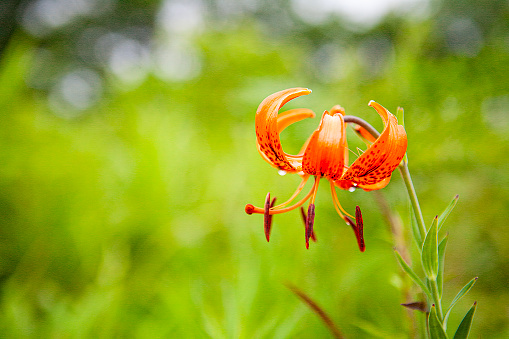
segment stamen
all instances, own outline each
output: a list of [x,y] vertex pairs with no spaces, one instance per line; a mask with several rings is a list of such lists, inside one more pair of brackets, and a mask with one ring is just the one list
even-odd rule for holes
[[310,200],[310,204],[308,208],[308,211],[306,221],[305,237],[306,241],[306,247],[308,250],[309,246],[309,239],[313,233],[313,229],[315,213],[315,206],[314,202],[316,197],[318,186],[320,179],[318,176],[315,176],[315,183],[312,189],[312,195]]
[[356,235],[360,251],[363,252],[365,251],[365,245],[363,235],[363,220],[360,208],[359,206],[356,206],[356,218],[357,230]]
[[[301,206],[312,196],[312,195],[314,191],[316,195],[315,186],[317,187],[318,186],[319,178],[315,178],[315,182],[311,190],[305,197],[295,204],[289,207],[288,207],[281,209],[277,209],[271,208],[269,212],[270,215],[277,214],[281,214],[295,209]],[[251,214],[256,213],[261,214],[265,214],[265,208],[256,207],[251,204],[248,204],[245,206],[245,210],[247,214]]]
[[[359,153],[354,152],[353,150],[348,147],[349,148],[347,148],[350,153],[357,157],[359,157]],[[359,148],[356,149],[359,150]]]
[[[307,216],[305,211],[303,207],[300,208],[302,219],[303,217],[304,227],[306,227],[307,223]],[[314,230],[313,230],[311,234],[311,240],[313,240],[313,242],[316,242],[317,240]]]
[[266,197],[264,215],[264,230],[267,241],[268,242],[269,242],[273,216],[269,214],[270,208],[274,206],[276,200],[275,196],[272,200],[272,203],[270,200],[270,193],[268,193]]
[[285,202],[277,206],[273,207],[273,209],[278,209],[282,208],[286,206],[297,197],[297,195],[301,192],[305,185],[309,177],[309,175],[307,175],[303,177],[301,182],[297,189],[289,199]]
[[306,249],[309,249],[309,239],[311,236],[313,232],[313,228],[315,213],[315,206],[312,202],[309,206],[307,215],[305,235],[306,243]]
[[300,208],[302,219],[303,217],[304,226],[306,226],[307,222],[307,216],[305,211],[303,207]]
[[320,177],[316,176],[315,177],[315,182],[312,189],[312,198],[311,196],[310,204],[314,204],[314,202],[316,197],[318,186],[320,179]]
[[[270,212],[271,215],[276,214],[286,213],[287,212],[295,209],[303,205],[309,198],[313,196],[313,202],[314,200],[314,196],[316,196],[316,191],[318,187],[319,179],[321,178],[315,177],[315,181],[313,186],[309,193],[302,199],[298,202],[292,206],[281,209],[271,209]],[[255,213],[259,213],[257,208],[255,206]],[[259,209],[262,211],[264,210]]]
[[337,195],[334,184],[332,180],[330,180],[331,191],[333,200],[333,204],[338,214],[344,219],[345,219],[345,215],[346,215],[353,219],[353,216],[351,215],[347,212],[344,209],[341,205],[337,196]]
[[348,216],[344,216],[344,219],[347,224],[351,226],[353,230],[357,240],[360,251],[363,252],[365,251],[365,245],[363,235],[363,221],[361,211],[359,207],[360,206],[356,206],[356,223],[354,222],[352,218]]

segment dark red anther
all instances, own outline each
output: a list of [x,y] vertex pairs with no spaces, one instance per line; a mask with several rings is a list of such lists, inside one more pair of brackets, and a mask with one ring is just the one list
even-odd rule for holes
[[[306,229],[307,221],[307,216],[305,211],[303,207],[300,208],[300,209],[304,224],[304,225]],[[311,234],[311,237],[310,237],[313,242],[316,242],[317,240],[314,230],[314,228]]]
[[363,234],[363,221],[361,211],[359,207],[360,206],[356,206],[356,222],[355,222],[348,216],[344,216],[344,219],[347,224],[351,226],[353,230],[357,240],[360,251],[363,252],[365,251],[365,246]]
[[314,232],[313,229],[314,220],[315,214],[315,206],[314,204],[310,204],[308,210],[306,221],[305,237],[306,239],[306,247],[308,250],[309,246],[309,240],[312,236]]
[[270,197],[270,193],[268,193],[266,197],[266,199],[264,207],[264,230],[267,241],[269,242],[273,215],[270,215],[270,209],[274,206],[276,199],[277,198],[273,198],[271,202]]
[[359,206],[356,206],[356,215],[355,213],[356,219],[356,230],[355,234],[357,239],[359,248],[361,252],[365,252],[365,246],[363,234],[363,220],[360,208]]

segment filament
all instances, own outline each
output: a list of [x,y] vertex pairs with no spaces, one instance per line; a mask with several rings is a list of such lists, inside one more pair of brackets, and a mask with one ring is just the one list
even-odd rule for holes
[[281,204],[274,207],[272,208],[274,209],[278,209],[282,208],[286,206],[297,197],[297,195],[301,192],[307,181],[309,177],[309,175],[307,175],[303,177],[301,182],[297,189],[289,199],[285,202]]
[[[268,213],[271,215],[277,214],[281,214],[295,209],[303,205],[313,194],[313,192],[316,196],[316,189],[318,186],[319,178],[315,176],[315,182],[311,190],[300,201],[293,205],[292,206],[280,209],[271,208]],[[248,204],[247,206],[246,204],[246,212],[249,214],[256,213],[263,214],[265,213],[265,209]]]
[[320,179],[320,177],[316,176],[315,177],[315,182],[312,189],[312,196],[310,202],[310,204],[314,204],[315,199],[316,197],[318,186]]
[[332,180],[330,180],[331,192],[332,194],[333,204],[338,214],[344,219],[344,217],[343,213],[352,218],[354,218],[354,217],[344,210],[344,209],[341,205],[337,196],[334,184]]

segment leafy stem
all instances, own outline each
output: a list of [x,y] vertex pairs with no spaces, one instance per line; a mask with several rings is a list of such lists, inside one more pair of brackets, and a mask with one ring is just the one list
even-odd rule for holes
[[410,200],[416,219],[418,227],[420,239],[417,239],[420,246],[426,234],[426,229],[422,213],[417,196],[408,167],[408,162],[405,160],[403,160],[398,167],[403,178]]

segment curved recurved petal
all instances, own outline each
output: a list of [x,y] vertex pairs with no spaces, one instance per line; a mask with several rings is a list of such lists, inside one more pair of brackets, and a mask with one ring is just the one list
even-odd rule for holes
[[361,184],[357,187],[359,187],[366,191],[369,191],[381,189],[388,185],[390,181],[391,177],[391,175],[389,175],[389,176],[382,180],[377,182],[374,184]]
[[[278,111],[287,102],[297,97],[311,93],[311,90],[304,88],[291,88],[273,94],[264,99],[257,109],[255,122],[258,147],[263,158],[272,165],[280,169],[293,172],[302,170],[302,156],[288,154],[283,151],[279,136],[280,131],[293,122],[298,121],[311,116],[307,110],[299,111],[292,110],[288,113],[282,114],[281,119],[278,119]],[[278,124],[282,126],[280,130]]]
[[369,105],[375,108],[384,121],[384,129],[382,133],[364,153],[358,158],[354,162],[346,172],[341,179],[350,181],[355,185],[366,189],[367,190],[380,189],[386,185],[377,184],[390,177],[395,168],[398,166],[406,151],[407,145],[407,137],[403,126],[399,125],[395,116],[382,106],[372,100]]
[[281,133],[285,128],[294,123],[305,119],[306,118],[314,118],[315,114],[312,110],[304,108],[299,108],[297,109],[291,109],[284,112],[279,113],[277,120],[278,132]]
[[322,117],[319,128],[313,133],[304,154],[302,162],[302,169],[304,173],[321,177],[326,177],[335,180],[340,178],[344,171],[345,166],[345,150],[347,146],[346,141],[346,124],[341,113],[332,114],[327,111],[325,111]]

